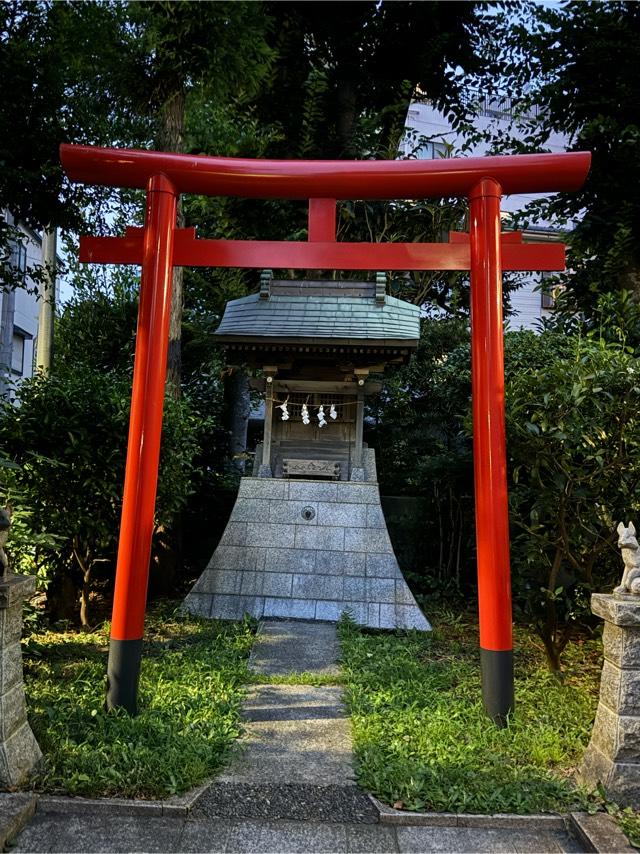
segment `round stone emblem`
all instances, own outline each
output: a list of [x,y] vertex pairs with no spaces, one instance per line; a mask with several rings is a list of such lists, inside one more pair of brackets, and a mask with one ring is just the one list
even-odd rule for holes
[[302,518],[308,521],[312,520],[315,516],[315,512],[314,508],[310,506],[307,506],[302,509],[301,514]]

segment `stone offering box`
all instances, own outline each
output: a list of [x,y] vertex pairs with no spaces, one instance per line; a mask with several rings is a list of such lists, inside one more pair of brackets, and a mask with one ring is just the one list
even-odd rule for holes
[[242,478],[234,510],[211,561],[185,600],[186,610],[209,618],[241,619],[246,612],[252,616],[337,621],[345,610],[360,624],[378,628],[430,628],[404,580],[393,551],[380,502],[374,453],[363,440],[365,395],[379,392],[382,386],[377,379],[388,364],[403,364],[419,341],[419,308],[386,295],[383,275],[374,282],[332,281],[274,281],[265,273],[260,293],[229,302],[215,337],[224,345],[228,363],[254,370],[253,387],[264,394],[264,440],[257,446],[253,476]]

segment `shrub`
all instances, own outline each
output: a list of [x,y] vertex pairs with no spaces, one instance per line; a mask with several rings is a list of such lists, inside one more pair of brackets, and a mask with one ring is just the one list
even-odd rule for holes
[[[55,610],[55,596],[62,586],[61,604],[67,604],[70,588],[80,593],[80,620],[83,626],[89,623],[88,606],[91,583],[99,566],[108,578],[114,562],[120,513],[130,404],[130,379],[113,371],[104,374],[79,364],[76,369],[49,376],[38,375],[20,385],[20,406],[4,405],[0,411],[0,445],[3,455],[20,466],[14,476],[28,512],[29,527],[34,536],[55,535],[55,544],[40,544],[37,564],[45,569],[49,582],[55,582],[48,590],[49,605]],[[188,401],[178,402],[166,400],[155,525],[167,525],[184,504],[191,489],[194,457],[197,451],[197,417],[190,410]],[[11,555],[17,564],[24,560],[24,552]]]
[[578,338],[565,340],[561,352],[554,352],[543,335],[536,346],[547,354],[543,363],[512,371],[507,386],[507,414],[508,448],[512,473],[510,496],[513,528],[513,562],[514,598],[522,615],[532,622],[544,643],[550,668],[560,670],[560,656],[580,618],[589,613],[589,592],[610,582],[612,574],[619,572],[615,528],[617,523],[640,508],[638,485],[640,481],[640,363],[624,346],[599,340]]

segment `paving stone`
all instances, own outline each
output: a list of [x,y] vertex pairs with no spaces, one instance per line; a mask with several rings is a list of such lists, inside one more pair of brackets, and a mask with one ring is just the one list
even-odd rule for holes
[[254,854],[288,854],[311,852],[333,852],[346,850],[346,836],[344,828],[340,825],[313,823],[260,823],[244,822],[233,827],[228,837],[226,852],[252,852]]
[[320,675],[336,675],[340,672],[337,662],[340,650],[335,626],[318,623],[263,621],[260,625],[258,636],[251,653],[249,661],[249,670],[264,675],[282,675],[297,672],[310,672]]
[[395,829],[379,825],[346,826],[346,851],[355,854],[365,854],[369,852],[373,854],[385,854],[398,851]]
[[220,779],[226,782],[258,784],[263,783],[305,783],[318,785],[350,784],[354,779],[350,722],[344,714],[341,689],[336,686],[276,685],[258,685],[250,688],[244,708],[249,719],[245,726],[245,733],[239,744],[242,751]]
[[14,839],[34,814],[36,806],[36,797],[31,793],[0,793],[0,850],[5,850],[8,843]]
[[398,847],[400,852],[459,852],[465,854],[473,852],[514,852],[513,837],[513,832],[502,830],[435,827],[423,826],[419,827],[397,827]]
[[230,831],[234,824],[231,820],[218,819],[214,821],[195,821],[188,818],[184,823],[178,846],[178,851],[188,854],[198,854],[208,852],[225,852]]
[[107,852],[131,854],[135,852],[170,852],[177,851],[182,830],[183,822],[175,819],[118,815],[107,817],[37,813],[29,826],[20,834],[12,851],[17,852],[84,852],[88,854]]

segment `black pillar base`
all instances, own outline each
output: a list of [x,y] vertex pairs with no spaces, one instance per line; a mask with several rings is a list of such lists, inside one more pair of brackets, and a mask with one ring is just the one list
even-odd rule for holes
[[512,650],[498,651],[481,648],[482,693],[484,706],[487,713],[497,726],[505,728],[509,715],[514,711],[514,689],[513,656]]
[[115,708],[123,708],[132,716],[137,715],[137,695],[143,642],[141,638],[134,640],[110,640],[109,653],[107,669],[107,685],[106,706],[108,710]]

